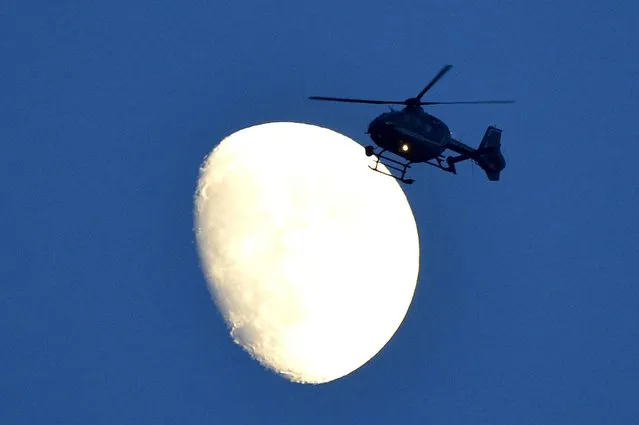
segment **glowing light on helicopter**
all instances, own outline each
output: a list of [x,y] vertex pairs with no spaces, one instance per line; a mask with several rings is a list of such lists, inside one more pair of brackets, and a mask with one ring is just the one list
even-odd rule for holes
[[405,143],[404,142],[401,146],[401,148],[403,152],[407,152],[409,149],[409,145]]

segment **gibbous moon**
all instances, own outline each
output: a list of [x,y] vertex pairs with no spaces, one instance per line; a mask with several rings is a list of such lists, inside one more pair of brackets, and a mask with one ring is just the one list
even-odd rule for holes
[[415,291],[419,269],[419,242],[417,228],[411,208],[402,189],[394,179],[368,169],[371,159],[365,156],[363,147],[351,139],[329,129],[303,123],[275,122],[242,129],[221,141],[205,160],[201,168],[195,198],[195,227],[197,247],[203,271],[213,298],[228,325],[232,339],[264,366],[294,382],[319,384],[335,380],[361,367],[380,351],[395,333],[404,319]]

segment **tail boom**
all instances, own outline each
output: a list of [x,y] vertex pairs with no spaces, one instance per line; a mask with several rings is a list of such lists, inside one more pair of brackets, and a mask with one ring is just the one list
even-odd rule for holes
[[456,174],[455,164],[470,159],[476,162],[484,171],[490,181],[499,181],[501,171],[506,167],[506,162],[501,151],[501,130],[493,126],[489,126],[486,131],[480,143],[479,147],[475,149],[455,139],[451,139],[449,146],[450,149],[459,154],[453,157],[451,156],[446,159],[448,166],[447,170]]

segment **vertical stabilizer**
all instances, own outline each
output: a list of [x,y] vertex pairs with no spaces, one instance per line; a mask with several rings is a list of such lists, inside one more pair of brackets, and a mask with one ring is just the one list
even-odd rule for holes
[[502,131],[493,126],[489,126],[486,131],[484,136],[476,153],[475,161],[484,171],[490,181],[499,181],[501,171],[505,168],[506,164],[505,159],[501,151],[501,135]]

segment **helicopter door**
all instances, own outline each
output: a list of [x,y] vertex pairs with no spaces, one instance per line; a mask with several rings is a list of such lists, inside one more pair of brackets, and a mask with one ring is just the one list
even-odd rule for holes
[[441,146],[445,146],[445,139],[441,130],[441,125],[437,122],[430,123],[425,123],[425,126],[429,129],[427,137],[434,145]]
[[438,133],[435,127],[430,123],[426,122],[422,122],[420,128],[420,132],[427,141],[431,144],[438,146],[442,145],[441,141],[438,136]]

